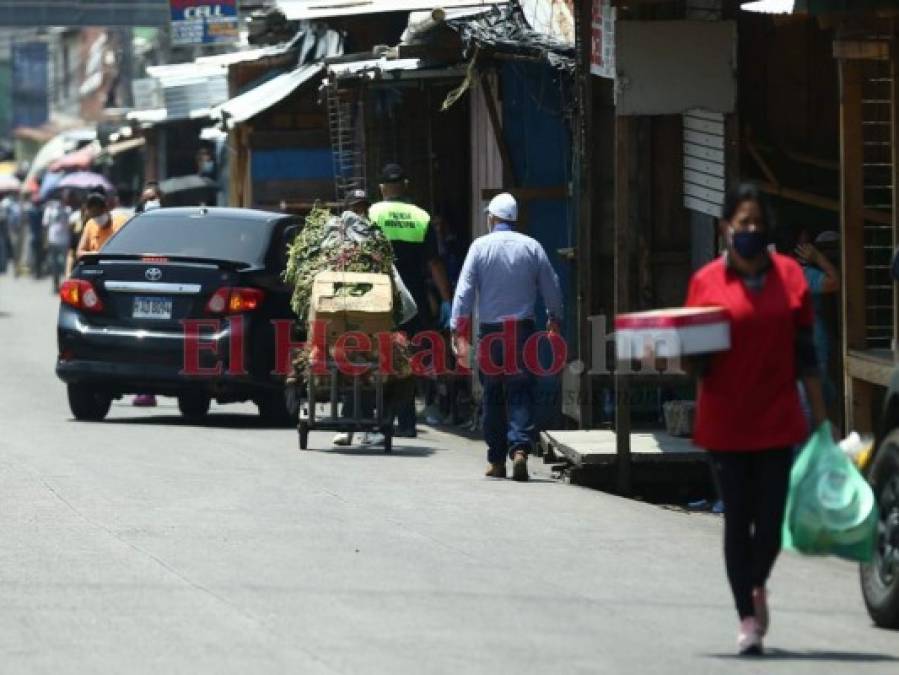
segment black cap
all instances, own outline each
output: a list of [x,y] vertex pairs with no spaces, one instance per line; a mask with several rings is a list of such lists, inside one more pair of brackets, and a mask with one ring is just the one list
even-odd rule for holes
[[382,171],[382,182],[386,184],[402,182],[405,178],[403,169],[398,163],[390,163],[385,165]]

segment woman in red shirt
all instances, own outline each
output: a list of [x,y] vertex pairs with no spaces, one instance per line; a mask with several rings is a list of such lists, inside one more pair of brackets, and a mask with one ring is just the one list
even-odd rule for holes
[[762,195],[753,184],[740,184],[726,196],[721,223],[722,235],[727,247],[724,255],[697,271],[690,282],[687,306],[722,306],[729,312],[731,324],[731,349],[695,363],[700,379],[694,442],[709,451],[722,494],[725,509],[724,546],[727,573],[740,620],[738,643],[740,654],[762,654],[762,639],[769,625],[765,585],[781,546],[781,529],[794,447],[807,439],[808,430],[797,391],[797,380],[802,380],[808,393],[815,425],[824,422],[826,413],[812,339],[814,315],[810,295],[801,267],[792,258],[768,251],[771,221]]

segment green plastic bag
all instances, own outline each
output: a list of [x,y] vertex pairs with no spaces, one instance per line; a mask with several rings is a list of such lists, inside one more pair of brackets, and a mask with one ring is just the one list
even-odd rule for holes
[[877,506],[871,487],[850,460],[833,440],[830,424],[826,421],[815,432],[803,448],[792,468],[782,535],[783,548],[808,555],[832,555],[849,560],[869,562],[873,556],[878,518]]

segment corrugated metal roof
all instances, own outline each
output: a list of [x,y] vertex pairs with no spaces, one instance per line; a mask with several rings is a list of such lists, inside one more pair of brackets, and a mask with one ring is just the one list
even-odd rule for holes
[[226,124],[230,127],[248,120],[277,104],[295,91],[302,85],[322,72],[324,67],[320,62],[301,66],[292,71],[279,75],[248,91],[219,105],[210,112],[211,117],[224,119]]
[[507,4],[507,0],[357,0],[277,0],[276,4],[278,9],[283,12],[288,20],[317,19],[378,13],[424,10],[440,7],[447,9],[451,8],[502,5]]
[[126,118],[127,120],[136,122],[143,126],[151,126],[166,121],[167,117],[167,111],[163,108],[157,109],[135,110],[127,113]]
[[202,113],[228,100],[228,86],[226,74],[212,76],[200,77],[192,79],[180,79],[169,83],[163,82],[163,93],[168,120],[184,119],[203,116]]
[[742,10],[752,12],[774,14],[789,14],[793,13],[796,4],[795,0],[759,0],[752,2],[744,3],[740,6]]
[[419,69],[421,65],[421,59],[414,58],[406,59],[392,59],[379,58],[350,62],[329,64],[328,72],[339,79],[341,78],[357,76],[366,72],[387,72]]
[[183,79],[196,79],[210,75],[214,76],[227,73],[227,63],[190,61],[191,62],[151,66],[146,69],[148,75],[157,79],[165,86],[167,82]]
[[215,55],[198,57],[195,61],[196,64],[205,65],[220,65],[226,67],[233,64],[263,59],[285,54],[296,48],[299,42],[303,40],[305,34],[300,32],[292,40],[276,45]]

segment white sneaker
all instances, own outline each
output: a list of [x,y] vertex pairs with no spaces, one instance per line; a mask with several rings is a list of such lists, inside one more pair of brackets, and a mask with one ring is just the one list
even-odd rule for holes
[[332,440],[332,444],[336,446],[345,447],[351,445],[353,437],[353,433],[342,432],[335,435]]
[[366,446],[376,446],[383,445],[385,441],[385,435],[379,432],[368,432],[363,435],[361,442],[361,445]]
[[737,642],[738,646],[738,651],[741,656],[759,656],[763,654],[762,635],[759,625],[754,617],[749,617],[741,621]]

